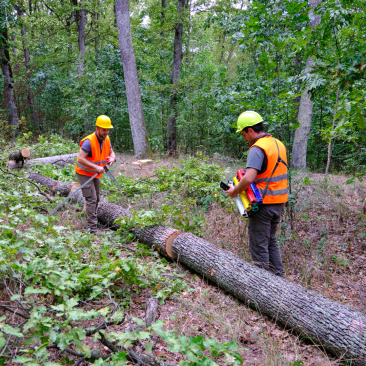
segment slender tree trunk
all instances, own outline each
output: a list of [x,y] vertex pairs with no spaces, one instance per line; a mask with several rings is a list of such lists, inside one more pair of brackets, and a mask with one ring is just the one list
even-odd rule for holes
[[87,17],[87,13],[84,9],[80,9],[80,21],[78,27],[78,35],[79,55],[79,63],[77,73],[79,76],[83,73],[84,67],[86,49],[85,42],[85,30]]
[[[172,68],[171,85],[176,86],[178,83],[180,78],[181,68],[183,56],[182,44],[183,34],[183,26],[182,13],[185,6],[185,0],[178,0],[177,10],[180,18],[180,22],[175,26],[174,51],[173,67]],[[176,124],[177,110],[176,106],[177,102],[177,89],[173,86],[170,97],[170,112],[168,128],[168,155],[176,155],[177,151],[176,130]]]
[[120,48],[126,86],[127,97],[129,116],[135,154],[136,158],[151,157],[152,153],[148,139],[146,128],[144,120],[142,104],[139,85],[137,69],[133,46],[132,39],[129,10],[129,0],[116,0],[116,14]]
[[[325,174],[328,175],[330,163],[332,152],[332,139],[331,137],[328,146],[328,154],[327,163],[326,167]],[[334,129],[336,116],[338,103],[339,99],[340,88],[339,84],[337,90],[336,100],[334,108],[334,113],[332,125],[332,130]]]
[[[162,132],[163,148],[166,152],[168,149],[168,127],[165,114],[165,100],[166,92],[162,90],[161,95],[161,114]],[[162,7],[161,16],[161,28],[162,28],[160,33],[162,41],[164,39],[165,33],[164,29],[165,21],[166,15],[165,17],[166,5],[166,0],[162,0],[161,7]],[[162,62],[164,61],[163,52],[161,52],[161,58]]]
[[6,27],[6,12],[4,8],[0,6],[0,20],[2,24],[0,26],[0,33],[1,37],[0,42],[0,59],[2,71],[4,78],[4,89],[6,96],[7,100],[8,112],[9,113],[8,118],[10,125],[11,131],[11,135],[15,138],[18,134],[19,125],[19,121],[15,99],[14,88],[14,83],[12,71],[10,63],[9,42],[8,31]]
[[[27,49],[26,33],[26,29],[25,25],[22,25],[21,30],[22,42],[25,62],[25,66],[28,73],[30,70],[30,53],[28,47]],[[37,124],[37,118],[35,109],[34,104],[33,96],[30,84],[29,79],[26,80],[27,84],[27,91],[28,103],[30,107],[32,123],[35,127]],[[20,6],[14,5],[15,8],[20,18],[25,15],[24,9]]]
[[[298,121],[300,125],[295,132],[295,134],[292,152],[291,166],[296,170],[302,171],[306,169],[306,161],[307,147],[308,135],[310,131],[312,115],[313,111],[313,103],[306,89],[304,93],[300,98],[299,113]],[[312,27],[316,27],[320,22],[321,18],[319,15],[315,15],[313,9],[315,7],[322,1],[320,0],[309,0],[309,7],[311,8],[309,13],[310,19],[310,23]],[[313,64],[313,60],[309,57],[306,62],[305,70],[307,75],[309,75]]]

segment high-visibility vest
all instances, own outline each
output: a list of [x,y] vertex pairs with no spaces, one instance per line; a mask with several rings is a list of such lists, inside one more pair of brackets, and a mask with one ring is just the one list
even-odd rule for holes
[[266,171],[259,175],[258,173],[254,181],[262,196],[265,194],[263,201],[264,204],[274,204],[287,202],[288,196],[287,173],[287,163],[286,148],[282,142],[270,136],[266,136],[258,139],[250,148],[257,146],[266,154],[268,163]]
[[[94,164],[101,166],[105,166],[107,162],[106,163],[106,159],[110,153],[110,146],[111,148],[109,136],[107,136],[103,143],[101,152],[100,148],[100,144],[98,139],[95,133],[92,133],[80,141],[80,148],[82,145],[84,140],[89,139],[91,145],[91,149],[92,157],[87,157],[85,158]],[[76,173],[92,177],[97,171],[94,169],[83,165],[77,161],[75,167]],[[96,175],[96,178],[100,178],[103,173]],[[81,152],[81,147],[80,150]]]

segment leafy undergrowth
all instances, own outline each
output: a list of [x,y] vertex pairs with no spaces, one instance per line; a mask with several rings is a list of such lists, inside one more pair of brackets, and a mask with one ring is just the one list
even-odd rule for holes
[[[131,219],[121,218],[119,231],[96,237],[85,234],[86,218],[80,209],[68,204],[59,211],[57,218],[46,215],[62,197],[57,197],[51,203],[32,185],[20,178],[28,174],[24,171],[15,172],[19,177],[8,174],[0,181],[1,238],[0,245],[1,304],[0,317],[0,364],[49,365],[75,365],[81,356],[97,358],[93,364],[114,365],[130,364],[125,355],[132,350],[159,360],[184,365],[336,365],[322,350],[321,345],[309,346],[262,315],[250,309],[181,266],[168,262],[135,241],[130,229],[136,225],[164,224],[193,233],[250,261],[245,220],[240,219],[233,202],[221,194],[217,184],[224,175],[234,174],[235,170],[223,159],[213,162],[203,158],[155,159],[155,163],[146,167],[131,165],[132,157],[120,155],[119,159],[123,164],[113,166],[113,172],[124,190],[122,195],[105,176],[102,180],[102,192],[107,200],[132,208]],[[356,182],[348,186],[342,181],[336,184],[328,178],[320,176],[294,175],[292,179],[291,205],[287,207],[278,235],[288,279],[364,311],[362,274],[366,269],[364,251],[365,215],[364,208],[365,186]],[[57,180],[74,181],[73,165],[62,168],[44,164],[31,169]],[[146,302],[151,296],[160,299],[159,320],[149,327],[136,328],[136,324],[143,324]],[[55,146],[49,146],[54,155],[73,152],[70,142],[55,137]],[[107,338],[119,351],[115,353],[102,341]]]

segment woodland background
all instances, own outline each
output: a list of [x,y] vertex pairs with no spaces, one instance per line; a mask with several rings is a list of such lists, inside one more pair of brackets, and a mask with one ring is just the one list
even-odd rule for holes
[[[286,273],[286,284],[299,285],[359,312],[360,320],[365,314],[366,187],[363,178],[366,173],[365,120],[365,1],[188,1],[184,0],[140,1],[31,1],[0,0],[0,58],[4,93],[0,97],[0,359],[0,365],[50,366],[71,365],[112,365],[131,364],[131,352],[151,357],[150,364],[192,366],[242,365],[331,366],[365,361],[327,352],[322,342],[278,325],[277,317],[265,316],[261,309],[252,309],[180,263],[168,261],[136,239],[134,228],[163,225],[194,234],[250,263],[246,220],[239,216],[234,202],[222,194],[218,182],[232,177],[245,163],[248,146],[235,128],[238,113],[250,109],[262,114],[268,131],[287,145],[290,195],[277,234]],[[75,182],[74,164],[31,164],[27,159],[23,169],[9,169],[8,154],[29,147],[31,159],[78,152],[80,139],[93,131],[97,115],[110,115],[114,128],[109,132],[118,161],[111,170],[122,187],[122,194],[106,176],[101,179],[102,199],[132,213],[116,220],[117,232],[99,223],[104,234],[97,236],[86,233],[86,216],[81,206],[70,201],[53,216],[48,213],[64,198],[52,188]],[[132,114],[127,91],[135,57],[140,93],[133,93],[134,106],[141,106],[143,113]],[[149,328],[141,328],[149,300],[158,298],[158,320]],[[154,163],[145,167],[131,164],[139,156],[150,156],[154,153]],[[133,48],[126,46],[130,22]],[[35,175],[42,178],[38,185],[31,180]],[[53,181],[47,190],[41,182]]]
[[[257,111],[265,118],[267,130],[286,144],[293,167],[319,172],[325,172],[330,155],[330,171],[364,175],[366,162],[365,139],[365,5],[363,1],[260,1],[254,2],[221,0],[215,1],[163,1],[130,2],[130,21],[145,123],[151,148],[155,151],[194,153],[200,151],[209,155],[215,152],[239,158],[245,157],[247,148],[233,127],[239,113],[248,109]],[[2,69],[6,76],[6,64],[10,65],[12,76],[4,85],[2,101],[2,125],[5,132],[9,122],[8,114],[13,110],[6,93],[13,86],[18,119],[10,120],[13,126],[20,120],[19,133],[58,133],[77,140],[92,130],[97,115],[106,114],[111,117],[114,127],[110,134],[115,149],[126,152],[133,150],[124,75],[119,44],[115,5],[113,1],[2,1]]]

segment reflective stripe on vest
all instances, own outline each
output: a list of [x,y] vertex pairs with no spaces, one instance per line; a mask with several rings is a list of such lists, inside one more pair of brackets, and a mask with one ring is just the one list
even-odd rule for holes
[[[91,147],[92,157],[87,157],[85,158],[94,164],[99,166],[103,166],[107,163],[106,160],[110,153],[110,140],[108,136],[105,139],[102,146],[102,150],[100,150],[100,146],[99,141],[94,132],[80,141],[80,145],[81,147],[84,140],[89,139]],[[77,160],[75,167],[75,172],[82,175],[93,176],[97,172],[95,169],[87,167],[82,164]],[[103,175],[101,173],[95,178],[99,178]]]
[[[271,196],[282,195],[287,194],[289,190],[287,189],[289,188],[284,188],[286,189],[274,190],[267,189],[266,196],[268,195]],[[259,191],[262,195],[264,193],[264,189],[259,189]]]
[[255,183],[266,182],[278,182],[282,180],[287,179],[287,174],[282,174],[282,175],[263,178],[257,179],[257,177],[254,181]]
[[[257,140],[250,148],[254,146],[259,147],[266,155],[268,163],[266,171],[259,175],[258,173],[254,181],[256,184],[258,189],[262,195],[265,193],[263,201],[264,204],[274,204],[287,202],[288,195],[287,176],[287,165],[286,148],[279,140],[267,135]],[[268,187],[266,193],[265,190],[268,183]],[[283,161],[278,162],[280,157]]]

